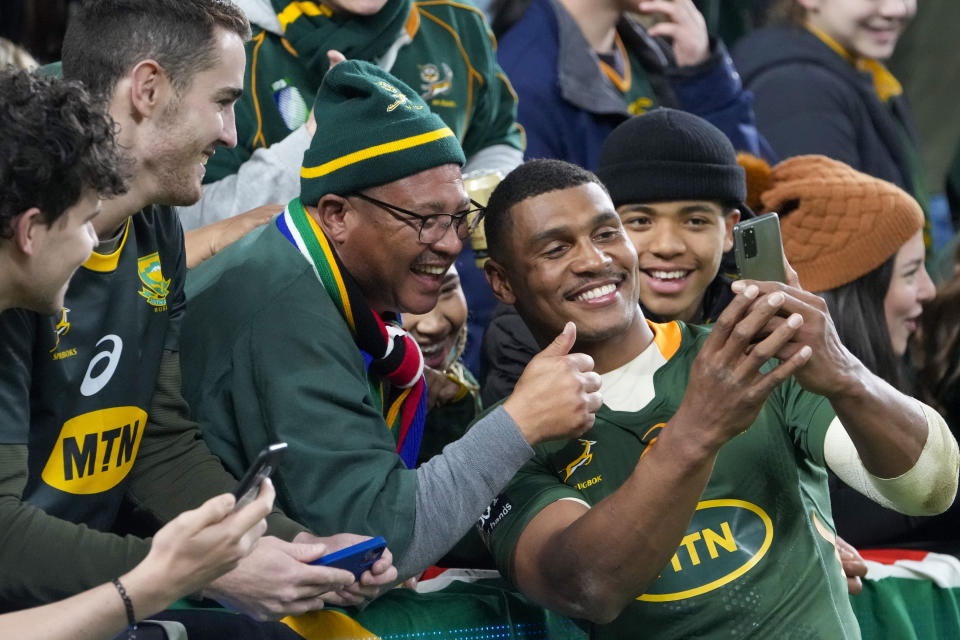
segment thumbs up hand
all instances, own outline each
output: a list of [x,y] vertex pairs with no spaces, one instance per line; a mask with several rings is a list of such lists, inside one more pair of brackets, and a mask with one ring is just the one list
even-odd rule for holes
[[599,375],[593,371],[593,359],[584,353],[569,353],[576,341],[576,326],[569,321],[557,338],[528,363],[513,392],[503,405],[531,445],[550,440],[576,438],[592,427],[596,410],[603,404],[599,390],[601,381]]

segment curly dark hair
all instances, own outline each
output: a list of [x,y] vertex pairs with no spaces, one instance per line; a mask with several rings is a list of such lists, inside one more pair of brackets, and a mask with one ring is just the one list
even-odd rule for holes
[[39,208],[48,224],[52,224],[88,190],[95,190],[103,199],[126,193],[126,162],[120,154],[115,140],[113,120],[98,107],[80,84],[13,69],[0,70],[0,164],[0,237],[10,238],[12,220],[31,207]]

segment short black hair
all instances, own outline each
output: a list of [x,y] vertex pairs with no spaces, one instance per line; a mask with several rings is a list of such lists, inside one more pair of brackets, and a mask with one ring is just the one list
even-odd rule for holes
[[141,60],[153,59],[161,66],[178,92],[186,89],[196,72],[209,68],[216,63],[215,30],[218,26],[235,33],[246,41],[250,36],[250,25],[241,10],[228,0],[83,0],[70,19],[63,42],[62,59],[64,77],[82,81],[98,99],[108,100],[118,81]]
[[485,231],[489,255],[498,262],[504,263],[508,252],[509,236],[512,225],[510,210],[516,205],[523,201],[549,192],[571,188],[590,183],[596,184],[607,193],[606,188],[595,174],[574,164],[565,161],[553,159],[534,159],[518,166],[497,186],[489,198],[484,219]]
[[0,72],[0,210],[0,237],[10,238],[12,220],[27,209],[38,207],[49,226],[81,198],[85,190],[92,189],[105,198],[125,193],[125,163],[115,142],[113,120],[100,109],[80,83],[9,69]]

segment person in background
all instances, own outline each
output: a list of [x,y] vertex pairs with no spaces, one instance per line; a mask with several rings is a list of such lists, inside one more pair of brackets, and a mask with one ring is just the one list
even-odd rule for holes
[[424,373],[428,391],[426,419],[418,464],[422,464],[440,452],[445,445],[461,437],[480,411],[479,384],[460,360],[467,341],[467,305],[456,268],[452,266],[444,276],[436,306],[424,314],[406,313],[402,315],[402,326],[418,343],[424,358]]
[[[771,24],[744,37],[734,49],[734,59],[747,89],[753,93],[757,127],[781,158],[817,153],[838,160],[861,172],[892,183],[911,194],[928,216],[928,188],[910,112],[899,82],[884,65],[896,47],[898,38],[915,14],[917,0],[779,0],[771,12]],[[929,219],[925,225],[925,246],[932,247]]]
[[[79,83],[31,75],[19,70],[0,71],[0,139],[5,140],[0,156],[0,182],[6,186],[0,197],[0,312],[19,306],[45,315],[61,309],[68,283],[75,270],[88,258],[97,240],[92,224],[100,209],[100,199],[119,195],[126,190],[124,163],[114,140],[112,120],[100,111]],[[67,599],[31,609],[0,615],[0,636],[28,640],[82,640],[104,638],[168,606],[173,600],[196,591],[237,565],[240,559],[249,553],[267,526],[263,519],[270,511],[274,495],[272,484],[266,479],[257,500],[233,514],[234,499],[230,494],[215,496],[198,508],[177,516],[154,535],[145,559],[116,579]]]
[[[891,183],[872,177],[822,155],[793,157],[775,166],[766,177],[755,176],[759,211],[780,213],[785,255],[798,274],[800,285],[824,298],[842,344],[872,372],[903,393],[925,398],[907,356],[910,339],[920,324],[925,305],[934,298],[935,288],[924,266],[923,215],[917,202],[907,193]],[[955,547],[957,510],[931,518],[904,515],[893,510],[890,502],[869,493],[863,495],[834,480],[831,493],[837,532],[855,547],[914,547],[932,551]],[[828,464],[838,475],[854,461],[827,457]]]
[[659,106],[676,107],[704,117],[727,135],[736,149],[773,159],[773,153],[757,134],[749,94],[743,91],[738,74],[722,42],[709,38],[704,20],[691,0],[658,0],[638,2],[623,0],[532,0],[521,17],[500,38],[497,56],[519,96],[518,120],[526,130],[526,158],[560,158],[592,170],[596,167],[601,145],[612,129],[629,117]]
[[948,423],[955,432],[960,431],[960,324],[957,320],[960,316],[960,245],[954,255],[952,276],[939,287],[935,298],[925,304],[920,320],[920,328],[913,344],[914,362],[922,388],[927,392],[932,404],[944,413]]

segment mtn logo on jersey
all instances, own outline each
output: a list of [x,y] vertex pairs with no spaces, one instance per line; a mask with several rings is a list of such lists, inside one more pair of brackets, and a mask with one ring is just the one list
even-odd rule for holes
[[41,476],[44,482],[57,489],[71,494],[86,495],[104,492],[114,487],[124,479],[134,464],[145,427],[147,413],[141,409],[132,405],[98,410],[72,418],[64,424],[54,448],[43,469]]
[[420,65],[421,91],[421,96],[424,100],[428,101],[440,95],[449,94],[452,90],[453,71],[449,65],[445,63],[441,63],[443,74],[441,78],[440,70],[435,64],[429,63],[424,65]]
[[758,506],[742,500],[730,499],[706,500],[698,504],[691,523],[677,551],[649,591],[636,600],[658,602],[682,600],[706,593],[736,580],[757,565],[770,548],[774,533],[771,517]]
[[169,293],[170,279],[164,279],[158,253],[153,253],[139,258],[137,263],[139,276],[144,287],[139,293],[152,306],[158,311],[166,310],[167,298]]

